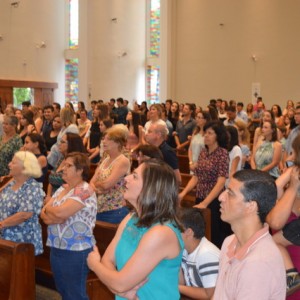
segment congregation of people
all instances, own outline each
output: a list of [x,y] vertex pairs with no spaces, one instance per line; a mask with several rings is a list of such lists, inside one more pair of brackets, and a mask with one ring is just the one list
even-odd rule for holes
[[[288,250],[289,246],[300,246],[300,104],[288,99],[285,108],[277,104],[267,107],[260,96],[255,104],[213,98],[201,107],[193,103],[181,103],[168,99],[162,104],[133,103],[130,110],[128,101],[122,98],[90,101],[91,110],[87,110],[83,101],[78,102],[76,111],[71,101],[62,106],[57,102],[40,108],[24,100],[21,110],[10,105],[0,110],[0,238],[17,242],[34,243],[36,256],[43,252],[41,221],[48,226],[47,245],[50,249],[50,261],[56,288],[63,300],[74,299],[87,299],[86,282],[90,269],[116,295],[116,299],[229,299],[284,299],[300,290],[300,276],[296,265],[300,266],[300,261],[294,261]],[[102,257],[96,247],[93,232],[96,220],[119,225],[115,236]],[[206,238],[203,211],[209,209],[211,239]],[[189,165],[189,174],[181,174],[178,156],[185,156]],[[189,208],[183,207],[184,200],[192,191],[196,196]],[[182,175],[188,175],[189,181],[183,185]],[[91,165],[95,169],[91,175]]]

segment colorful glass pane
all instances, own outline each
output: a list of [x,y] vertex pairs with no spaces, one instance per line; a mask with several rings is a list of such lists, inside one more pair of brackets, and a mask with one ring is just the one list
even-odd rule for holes
[[78,102],[78,59],[76,58],[74,59],[66,59],[65,68],[65,97],[66,101]]
[[151,0],[150,9],[150,56],[159,57],[160,51],[160,0]]
[[72,49],[77,49],[78,47],[78,40],[79,32],[78,34],[79,24],[79,15],[78,0],[69,0],[69,48]]
[[148,104],[157,103],[159,102],[160,82],[160,67],[158,66],[148,65],[147,68],[147,97]]

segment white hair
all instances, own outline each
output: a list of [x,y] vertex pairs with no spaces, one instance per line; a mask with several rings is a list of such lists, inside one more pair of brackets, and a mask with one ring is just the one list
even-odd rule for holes
[[38,161],[38,160],[34,154],[28,151],[20,151],[16,153],[15,152],[15,157],[19,159],[23,164],[24,169],[22,173],[25,175],[35,178],[38,178],[42,176],[42,172],[41,167]]

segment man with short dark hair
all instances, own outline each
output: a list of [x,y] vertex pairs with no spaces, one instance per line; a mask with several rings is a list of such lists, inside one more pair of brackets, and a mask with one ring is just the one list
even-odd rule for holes
[[247,113],[243,110],[244,105],[243,102],[238,102],[236,107],[237,113],[237,117],[238,117],[243,120],[247,125],[248,123],[248,117]]
[[230,106],[226,109],[227,119],[223,122],[225,126],[234,126],[236,121],[240,121],[245,122],[242,119],[237,116],[236,111],[236,107],[234,106]]
[[51,132],[52,128],[52,123],[54,115],[54,109],[52,105],[45,105],[43,109],[43,122],[41,130],[41,135],[44,137]]
[[123,98],[118,98],[117,101],[117,108],[114,113],[117,115],[117,124],[125,124],[127,123],[126,118],[128,111],[128,109],[125,105],[124,107],[124,102]]
[[253,114],[252,121],[253,126],[254,124],[254,129],[255,129],[260,126],[261,119],[264,111],[264,105],[262,101],[258,101],[256,107],[256,109]]
[[111,112],[115,113],[116,108],[115,105],[116,100],[113,98],[111,98],[108,104],[110,108]]
[[27,112],[28,111],[30,106],[31,106],[31,102],[29,101],[23,101],[22,104],[22,112]]
[[244,300],[263,299],[270,299],[283,300],[286,296],[286,282],[285,269],[282,256],[278,248],[274,242],[269,232],[269,226],[264,224],[267,215],[276,203],[277,195],[277,190],[274,179],[266,172],[255,170],[242,170],[235,173],[231,179],[227,189],[219,196],[221,217],[222,220],[230,224],[234,234],[226,238],[221,249],[219,274],[213,299],[218,300],[220,299],[225,300],[240,299]]
[[90,121],[93,121],[93,111],[96,106],[97,102],[96,100],[92,100],[91,103],[91,109],[92,110],[88,111],[87,116]]
[[177,121],[176,127],[176,131],[173,132],[173,136],[174,136],[177,147],[175,148],[178,150],[186,152],[190,143],[189,135],[191,137],[193,133],[196,123],[195,119],[193,117],[194,110],[194,106],[192,104],[186,103],[183,108],[182,115],[182,119]]

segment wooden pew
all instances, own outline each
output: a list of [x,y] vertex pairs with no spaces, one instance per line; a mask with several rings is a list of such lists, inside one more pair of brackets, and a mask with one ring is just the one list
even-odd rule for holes
[[[206,226],[205,235],[208,240],[211,240],[211,213],[209,208],[207,208],[202,210],[202,212],[205,222]],[[188,193],[183,199],[181,202],[181,206],[184,207],[191,207],[195,205],[196,193],[196,189],[194,189]],[[181,173],[181,178],[182,180],[180,188],[180,191],[185,187],[191,178],[192,176],[191,174],[187,174]]]
[[98,164],[95,164],[91,163],[90,166],[90,171],[89,178],[88,182],[91,180],[94,175],[95,172],[98,166]]
[[[196,188],[195,188],[189,192],[184,198],[181,203],[182,206],[186,207],[190,207],[194,205],[195,204],[196,192]],[[189,181],[192,177],[192,175],[190,174],[181,173],[181,185],[179,191],[180,193],[188,183]]]
[[34,264],[35,259],[34,254],[34,247],[32,244],[24,243],[17,243],[0,239],[0,299],[18,300],[22,299],[27,300],[34,300],[35,298]]
[[179,154],[177,154],[178,162],[180,173],[181,173],[189,174],[190,173],[189,164],[189,159],[187,155]]
[[[43,238],[44,252],[43,254],[36,257],[36,262],[35,266],[36,274],[36,283],[49,288],[55,290],[55,285],[51,268],[50,263],[50,249],[46,246],[47,234],[47,227],[41,220]],[[103,255],[107,247],[113,238],[116,232],[118,225],[111,224],[105,222],[97,221],[94,230],[94,234],[96,241],[97,246],[102,256]],[[90,272],[88,276],[87,283],[87,292],[90,300],[113,300],[114,296],[107,288],[97,277],[93,272]]]

